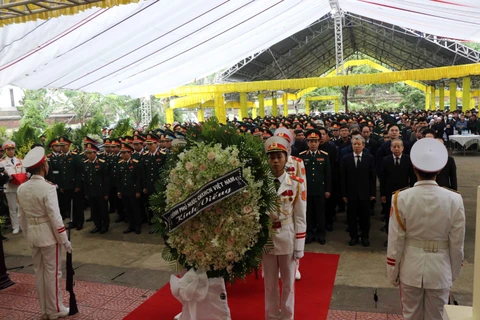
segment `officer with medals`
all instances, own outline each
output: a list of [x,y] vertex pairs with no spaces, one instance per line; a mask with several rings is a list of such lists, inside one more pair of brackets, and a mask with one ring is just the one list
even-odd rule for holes
[[[277,319],[294,320],[295,273],[297,261],[304,256],[304,250],[306,230],[306,192],[303,179],[288,175],[285,170],[285,165],[290,152],[289,142],[279,136],[269,138],[264,145],[268,158],[269,165],[275,180],[275,184],[280,203],[278,212],[268,212],[275,232],[271,235],[273,243],[273,249],[262,255],[262,267],[264,271],[265,297],[265,309],[266,319]],[[282,297],[280,301],[279,282],[279,270],[282,284]]]
[[87,143],[84,152],[87,159],[83,161],[84,171],[84,186],[85,194],[88,200],[91,210],[91,214],[95,227],[89,232],[92,234],[96,233],[105,234],[109,229],[109,225],[110,221],[108,211],[108,200],[110,189],[110,174],[107,162],[97,156],[99,149],[95,144]]
[[387,275],[390,282],[395,286],[400,286],[404,320],[424,319],[439,320],[443,319],[443,306],[448,303],[450,289],[453,283],[459,276],[464,257],[465,215],[463,200],[460,194],[453,190],[438,186],[435,180],[437,175],[448,162],[448,153],[442,142],[434,139],[421,139],[413,145],[410,156],[418,180],[412,188],[397,191],[394,195],[392,201],[392,208],[389,225],[387,260]]
[[62,152],[60,164],[60,184],[59,182],[60,191],[63,195],[64,203],[63,209],[66,210],[63,212],[64,218],[70,217],[71,207],[71,203],[73,199],[73,221],[72,226],[79,230],[83,228],[84,221],[83,200],[83,195],[81,192],[81,188],[83,183],[82,176],[82,166],[80,156],[75,152],[70,150],[71,142],[67,137],[60,137],[59,142]]
[[133,147],[126,143],[122,143],[120,151],[121,155],[121,159],[118,163],[117,174],[117,196],[122,202],[126,217],[130,226],[122,232],[125,233],[135,232],[137,234],[141,234],[141,217],[137,200],[141,197],[142,187],[142,170],[139,161],[132,158],[131,155],[133,151]]
[[327,152],[318,149],[321,132],[315,128],[306,132],[306,139],[309,147],[309,151],[303,151],[299,156],[303,161],[306,169],[307,185],[307,231],[306,244],[311,243],[316,239],[323,246],[326,242],[325,236],[326,230],[325,209],[325,199],[330,197],[332,185],[331,180],[331,172],[329,156]]
[[143,179],[144,183],[143,188],[143,194],[147,197],[147,201],[145,203],[148,215],[148,221],[150,225],[153,217],[153,213],[150,207],[150,203],[148,199],[155,191],[155,184],[159,177],[160,169],[165,165],[166,157],[165,152],[161,151],[158,145],[159,137],[155,134],[153,132],[149,132],[146,136],[146,141],[147,151],[143,155],[141,161],[141,165],[143,173]]
[[116,223],[126,221],[125,213],[124,209],[123,202],[118,196],[118,168],[121,157],[120,147],[121,143],[119,139],[112,139],[110,145],[111,151],[110,160],[108,163],[110,170],[110,193],[109,197],[110,201],[110,212],[117,212],[119,217],[115,221]]

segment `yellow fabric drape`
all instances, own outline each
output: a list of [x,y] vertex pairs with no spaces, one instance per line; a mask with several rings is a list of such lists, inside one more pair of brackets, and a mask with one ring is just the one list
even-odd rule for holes
[[449,85],[450,107],[450,111],[452,111],[456,110],[457,106],[457,94],[456,96],[457,90],[457,85],[455,81],[451,81]]
[[243,119],[244,117],[248,117],[247,102],[247,97],[245,92],[241,92],[243,93],[240,93],[240,113],[239,118]]
[[439,88],[439,108],[442,112],[444,110],[445,94],[444,90],[444,86],[442,83]]
[[214,101],[215,105],[215,114],[219,122],[225,124],[226,122],[226,107],[224,102],[224,98],[222,94],[216,94],[215,97]]
[[174,109],[172,108],[167,108],[166,111],[166,123],[172,124],[174,121]]
[[463,94],[462,103],[462,111],[466,112],[466,111],[470,110],[470,86],[471,84],[470,77],[464,77],[462,80],[462,90]]
[[266,117],[265,116],[265,111],[264,98],[264,94],[260,94],[256,97],[258,98],[259,112],[259,116],[262,118]]
[[[20,16],[0,20],[0,27],[12,24],[23,23],[30,21],[41,20],[47,20],[51,18],[56,18],[65,15],[73,15],[85,10],[96,7],[101,8],[110,8],[116,6],[139,2],[139,0],[106,0],[93,2],[86,4],[76,5],[71,2],[64,0],[56,0],[55,3],[65,3],[65,5],[58,5],[58,9],[49,10],[35,4],[34,3],[26,5],[33,12]],[[25,12],[25,5],[20,5],[11,8],[19,11]]]
[[430,92],[431,98],[430,102],[431,104],[429,109],[433,111],[436,110],[436,103],[435,88],[434,86],[430,86]]
[[191,95],[201,93],[217,93],[240,92],[271,91],[288,89],[300,89],[316,87],[348,86],[370,84],[382,84],[398,82],[409,80],[415,81],[416,80],[434,81],[449,78],[461,78],[473,75],[480,75],[480,63],[475,64],[470,64],[435,68],[398,71],[381,73],[337,76],[296,79],[273,80],[269,81],[245,82],[197,86],[184,86],[163,93],[171,96],[180,95]]
[[286,94],[285,93],[282,97],[283,111],[283,116],[287,117],[288,115],[288,99]]
[[200,106],[200,107],[197,112],[197,118],[199,122],[203,122],[204,120],[204,110],[203,106]]
[[277,99],[275,95],[273,95],[272,100],[271,115],[276,117],[278,114],[277,103]]

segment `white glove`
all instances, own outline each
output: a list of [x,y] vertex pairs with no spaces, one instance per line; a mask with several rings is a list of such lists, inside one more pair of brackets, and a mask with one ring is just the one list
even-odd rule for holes
[[299,260],[299,259],[303,258],[304,254],[304,251],[302,250],[295,250],[294,252],[294,256],[295,260]]
[[72,253],[72,247],[71,242],[67,240],[68,241],[63,244],[65,249],[68,253]]

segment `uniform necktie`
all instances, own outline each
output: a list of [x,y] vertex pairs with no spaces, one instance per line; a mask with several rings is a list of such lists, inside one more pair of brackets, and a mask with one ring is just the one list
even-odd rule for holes
[[275,179],[274,182],[276,190],[277,192],[280,187],[280,181],[277,179]]
[[12,157],[11,160],[12,165],[14,165],[14,159]]
[[356,166],[357,168],[361,160],[361,158],[358,154],[356,157],[357,161],[356,162]]
[[399,166],[399,160],[400,160],[397,156],[395,159],[395,165],[398,166]]

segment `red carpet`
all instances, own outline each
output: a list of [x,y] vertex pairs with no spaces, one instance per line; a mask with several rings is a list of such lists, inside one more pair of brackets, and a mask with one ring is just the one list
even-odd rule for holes
[[[301,261],[300,269],[302,276],[302,280],[296,282],[296,291],[295,318],[305,320],[322,320],[327,318],[331,296],[334,284],[339,257],[339,255],[307,253]],[[264,291],[263,280],[259,271],[259,279],[256,279],[254,274],[250,275],[246,280],[227,287],[227,297],[233,320],[251,320],[264,319]],[[181,311],[182,305],[172,296],[169,284],[167,284],[127,316],[126,320],[150,319],[161,320],[170,320]]]

